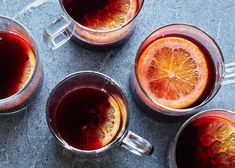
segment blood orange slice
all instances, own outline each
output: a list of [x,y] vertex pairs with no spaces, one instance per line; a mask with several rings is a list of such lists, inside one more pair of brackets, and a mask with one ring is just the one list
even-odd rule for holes
[[35,56],[31,50],[29,50],[28,53],[28,59],[23,66],[25,67],[23,68],[24,70],[20,79],[21,83],[20,89],[25,86],[28,82],[28,81],[31,77],[33,73],[35,67],[36,59],[35,61]]
[[84,17],[83,22],[82,24],[86,26],[87,27],[98,30],[107,30],[114,29],[120,27],[130,20],[134,17],[136,13],[138,8],[138,4],[137,0],[106,0],[104,5],[101,5],[101,7],[96,9],[97,10],[92,10],[86,13]]
[[197,145],[195,148],[195,156],[198,160],[199,161],[198,165],[208,165],[204,167],[208,167],[217,168],[215,167],[227,168],[234,167],[235,165],[235,124],[229,120],[217,117],[205,117],[197,120],[193,123],[193,125],[198,131],[197,139],[198,139]]
[[19,91],[24,87],[25,87],[30,79],[34,71],[35,66],[36,62],[35,56],[32,50],[30,49],[28,49],[27,53],[28,59],[26,62],[21,65],[20,69],[22,69],[22,71],[20,75],[19,73],[18,79],[15,86],[9,89],[9,95],[12,95]]
[[[100,148],[105,146],[111,142],[116,135],[120,127],[121,121],[121,115],[119,107],[115,99],[111,97],[110,96],[108,103],[110,104],[108,105],[107,102],[103,102],[99,107],[99,111],[100,111],[96,117],[100,120],[97,122],[88,124],[82,127],[81,134],[83,138],[83,149],[87,150],[91,150]],[[107,106],[110,106],[109,107],[107,110]]]
[[159,39],[150,44],[143,52],[139,60],[137,69],[138,73],[138,77],[142,87],[149,97],[154,100],[165,106],[176,109],[188,107],[194,103],[199,99],[206,87],[208,79],[208,69],[206,60],[204,55],[198,46],[186,39],[177,37],[168,37]]

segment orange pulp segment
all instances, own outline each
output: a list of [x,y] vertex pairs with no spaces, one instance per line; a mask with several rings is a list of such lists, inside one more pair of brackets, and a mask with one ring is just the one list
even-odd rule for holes
[[186,39],[178,37],[166,37],[157,40],[150,44],[142,53],[139,60],[137,67],[138,78],[143,89],[150,98],[159,103],[167,107],[178,109],[187,107],[191,105],[197,101],[202,95],[206,87],[208,80],[208,69],[206,60],[205,56],[198,46]]

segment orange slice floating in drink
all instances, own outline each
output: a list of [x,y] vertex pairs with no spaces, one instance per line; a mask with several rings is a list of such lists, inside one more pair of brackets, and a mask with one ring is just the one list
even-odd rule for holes
[[187,107],[191,105],[197,101],[202,95],[206,87],[208,80],[208,69],[206,60],[204,55],[197,45],[188,40],[178,37],[165,37],[157,40],[150,44],[142,53],[137,66],[138,77],[142,87],[148,96],[155,101],[165,106],[178,109]]
[[201,165],[208,165],[205,167],[210,167],[214,168],[216,167],[227,168],[234,167],[235,165],[235,124],[230,121],[226,119],[215,117],[206,117],[196,120],[193,124],[198,130],[198,137],[197,145],[195,149],[195,157],[197,158]]
[[21,77],[21,83],[25,84],[23,85],[27,84],[27,82],[31,77],[33,73],[35,67],[36,59],[35,61],[35,56],[32,51],[28,51],[28,61],[25,62],[24,67],[24,71]]
[[[106,136],[102,136],[102,142],[103,146],[107,145],[116,135],[119,129],[121,122],[121,116],[119,107],[116,101],[112,98],[110,98],[109,101],[111,105],[111,106],[108,110],[106,118],[102,125],[100,125],[100,129],[102,135],[103,134]],[[102,106],[99,108],[103,108]]]
[[35,56],[33,52],[31,51],[33,50],[29,50],[26,52],[28,52],[27,54],[28,58],[26,62],[24,63],[22,63],[21,67],[18,68],[22,69],[21,75],[20,73],[19,76],[15,86],[11,88],[10,87],[9,94],[10,95],[12,95],[19,91],[24,87],[26,86],[32,75],[34,71],[36,62]]
[[93,11],[87,13],[84,17],[83,21],[83,25],[92,29],[101,30],[109,30],[114,29],[120,27],[130,20],[134,17],[138,9],[138,1],[136,0],[107,0],[104,5],[103,5],[99,8]]
[[95,123],[91,123],[87,125],[83,128],[82,129],[81,133],[83,137],[84,147],[85,150],[91,150],[103,147],[109,144],[113,139],[116,135],[119,130],[121,122],[121,113],[118,104],[114,98],[110,97],[109,100],[109,107],[107,110],[107,102],[105,102],[99,106],[99,111],[103,111],[104,112],[98,114],[97,119],[98,117],[99,121]]

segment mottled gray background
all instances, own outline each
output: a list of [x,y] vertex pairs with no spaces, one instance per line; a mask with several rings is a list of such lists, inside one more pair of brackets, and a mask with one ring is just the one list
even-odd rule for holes
[[[45,80],[43,85],[43,89],[39,97],[24,114],[0,118],[0,168],[32,168],[44,167],[49,168],[62,167],[67,168],[72,167],[97,168],[106,167],[119,168],[123,167],[150,168],[164,168],[165,153],[167,152],[170,140],[175,134],[182,123],[160,123],[145,116],[141,110],[137,108],[130,93],[128,85],[131,68],[133,64],[136,52],[141,42],[150,33],[158,27],[171,23],[186,23],[195,25],[201,28],[210,34],[219,44],[224,54],[226,62],[230,62],[235,60],[235,0],[229,0],[146,0],[140,15],[137,28],[130,40],[121,48],[116,49],[111,52],[96,52],[85,49],[71,42],[54,51],[50,51],[43,42],[42,35],[43,29],[62,14],[58,0],[0,0],[0,15],[4,15],[12,17],[24,24],[32,33],[36,41],[44,68]],[[50,91],[60,80],[69,74],[81,70],[92,70],[99,71],[108,75],[117,81],[128,95],[128,99],[131,109],[131,114],[130,129],[134,132],[148,139],[155,147],[156,160],[149,157],[139,157],[134,155],[123,149],[116,149],[105,155],[99,158],[90,160],[85,159],[81,160],[76,156],[60,147],[50,133],[46,123],[45,114],[45,104]],[[231,110],[235,110],[234,96],[235,92],[233,84],[232,86],[224,86],[219,93],[205,108],[226,108]],[[39,3],[43,4],[35,7]]]

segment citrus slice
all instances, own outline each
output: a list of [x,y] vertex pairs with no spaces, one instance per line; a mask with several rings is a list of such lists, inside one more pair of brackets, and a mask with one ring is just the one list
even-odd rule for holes
[[200,161],[201,165],[207,165],[207,167],[211,167],[213,168],[217,167],[226,168],[234,167],[235,165],[235,123],[232,122],[226,119],[218,117],[205,117],[197,120],[193,123],[194,127],[197,128],[198,132],[197,138],[198,140],[197,145],[194,152],[195,152],[195,157]]
[[137,0],[106,0],[104,5],[102,5],[94,10],[91,10],[86,13],[83,17],[82,22],[83,25],[92,29],[101,30],[107,30],[114,29],[120,27],[130,20],[134,17],[136,13],[138,8],[138,4]]
[[[121,120],[121,115],[119,107],[117,103],[113,98],[109,98],[109,102],[111,105],[107,112],[107,116],[105,118],[105,122],[99,125],[101,129],[99,130],[106,135],[102,139],[102,145],[107,145],[115,136],[119,129]],[[100,107],[102,111],[105,108],[101,106]]]
[[33,74],[36,62],[35,56],[32,50],[28,48],[26,53],[28,58],[27,61],[26,61],[20,65],[19,70],[20,68],[22,72],[19,75],[18,73],[16,84],[15,82],[15,86],[9,89],[9,95],[12,95],[16,93],[22,89],[22,88],[26,86],[32,75]]
[[[115,99],[111,97],[110,97],[108,101],[108,104],[107,102],[103,102],[98,108],[100,112],[99,111],[98,116],[95,117],[99,119],[94,123],[90,123],[82,127],[81,134],[83,138],[83,144],[84,142],[83,148],[86,150],[92,150],[100,148],[105,146],[111,142],[116,135],[119,129],[121,122],[121,115],[119,107]],[[109,106],[109,108],[106,107]]]
[[204,55],[198,46],[186,39],[177,37],[165,37],[157,40],[150,44],[142,53],[137,66],[138,77],[143,89],[150,98],[165,106],[178,109],[187,107],[191,105],[197,101],[203,93],[206,87],[208,79],[208,69],[206,60]]

